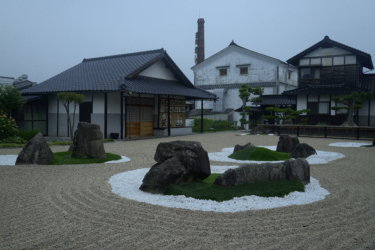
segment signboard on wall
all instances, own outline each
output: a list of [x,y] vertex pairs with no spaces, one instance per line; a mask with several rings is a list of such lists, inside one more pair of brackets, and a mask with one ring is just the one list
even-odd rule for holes
[[[186,117],[185,112],[185,100],[183,99],[174,99],[170,100],[170,117],[171,127],[176,128],[181,127],[185,127],[185,121]],[[160,112],[159,127],[161,128],[165,128],[169,126],[167,124],[168,120],[168,100],[164,98],[160,100]]]

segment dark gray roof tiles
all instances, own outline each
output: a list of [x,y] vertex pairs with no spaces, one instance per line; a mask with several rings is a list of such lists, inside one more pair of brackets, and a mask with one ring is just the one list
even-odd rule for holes
[[345,84],[333,84],[329,85],[317,84],[308,84],[308,85],[291,90],[283,92],[283,95],[288,95],[309,94],[346,94],[354,92],[360,92],[367,91],[366,89],[360,88],[354,86],[350,86]]
[[[178,95],[199,98],[204,98],[214,99],[215,95],[209,93],[203,90],[196,89],[168,55],[164,49],[153,50],[134,53],[94,58],[85,59],[79,64],[39,84],[35,86],[22,91],[22,95],[27,95],[46,94],[60,92],[100,92],[123,91],[129,91],[137,93]],[[139,77],[137,74],[159,60],[163,60],[175,74],[179,81],[173,82],[159,79]]]
[[185,96],[193,99],[198,98],[211,99],[215,99],[215,95],[209,92],[193,87],[187,87],[183,85],[178,81],[174,81],[159,79],[144,77],[138,77],[130,80],[126,79],[125,78],[124,82],[120,87],[123,91],[147,94],[170,95]]
[[297,101],[296,100],[296,96],[282,95],[262,95],[261,98],[262,98],[261,105],[296,105]]

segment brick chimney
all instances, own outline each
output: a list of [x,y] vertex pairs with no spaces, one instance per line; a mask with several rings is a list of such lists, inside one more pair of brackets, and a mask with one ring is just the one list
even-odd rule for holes
[[197,22],[198,24],[198,32],[197,30],[196,34],[195,45],[196,43],[195,52],[195,63],[198,64],[203,61],[205,60],[205,56],[204,37],[204,24],[205,22],[203,18],[199,18]]

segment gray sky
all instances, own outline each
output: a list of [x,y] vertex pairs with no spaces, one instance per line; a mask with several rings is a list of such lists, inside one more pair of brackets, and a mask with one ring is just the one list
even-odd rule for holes
[[369,0],[265,0],[261,1],[245,0],[193,0],[187,1],[173,0],[138,0],[134,1],[118,0],[31,0],[0,0],[0,76],[16,77],[22,74],[28,74],[31,81],[41,82],[81,62],[83,58],[103,56],[164,48],[185,74],[193,81],[193,75],[190,67],[194,65],[195,32],[197,31],[197,17],[205,18],[205,35],[206,57],[211,55],[226,47],[233,40],[241,46],[285,61],[305,49],[319,41],[327,34],[332,39],[368,53],[375,59],[375,0]]

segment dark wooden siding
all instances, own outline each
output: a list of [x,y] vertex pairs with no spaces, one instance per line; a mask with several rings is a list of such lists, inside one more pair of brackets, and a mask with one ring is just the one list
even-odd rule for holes
[[302,87],[308,84],[322,84],[326,85],[331,84],[329,85],[336,84],[344,84],[353,86],[357,86],[359,73],[359,67],[356,65],[343,65],[341,66],[318,67],[314,67],[320,69],[320,79],[300,79],[300,83],[299,86]]

